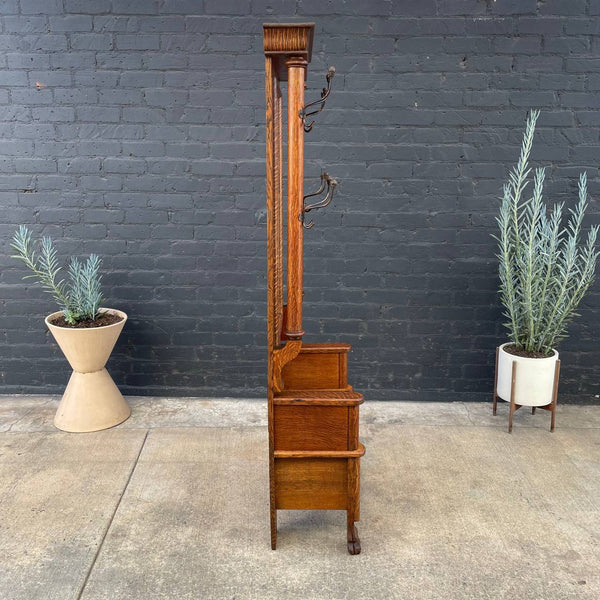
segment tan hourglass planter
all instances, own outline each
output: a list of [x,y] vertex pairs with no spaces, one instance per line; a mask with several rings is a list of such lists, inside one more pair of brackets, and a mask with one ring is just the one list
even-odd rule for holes
[[120,424],[130,416],[130,409],[108,372],[104,367],[128,317],[124,312],[113,309],[101,309],[101,311],[121,316],[124,320],[107,326],[92,328],[70,328],[53,325],[50,321],[63,313],[59,311],[46,317],[45,322],[71,366],[73,370],[54,419],[55,426],[59,429],[70,432],[88,432],[102,430]]

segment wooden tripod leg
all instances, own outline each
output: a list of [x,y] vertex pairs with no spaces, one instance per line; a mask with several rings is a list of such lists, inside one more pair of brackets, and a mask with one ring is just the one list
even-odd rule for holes
[[493,415],[495,416],[497,413],[497,398],[498,398],[497,394],[498,372],[499,347],[497,347],[496,350],[495,374],[494,379],[494,383],[493,406]]
[[360,503],[359,487],[360,483],[360,459],[352,458],[348,460],[348,496],[347,519],[347,544],[349,554],[354,555],[360,554],[361,550],[361,546],[355,521],[359,519]]
[[515,402],[515,395],[516,373],[517,364],[514,360],[512,363],[511,384],[510,412],[509,417],[509,422],[508,433],[512,433],[514,412],[517,410]]
[[555,369],[554,381],[553,390],[553,397],[551,411],[551,426],[550,431],[553,432],[555,427],[555,420],[557,401],[558,385],[559,381],[560,367],[560,361],[559,358],[556,362]]

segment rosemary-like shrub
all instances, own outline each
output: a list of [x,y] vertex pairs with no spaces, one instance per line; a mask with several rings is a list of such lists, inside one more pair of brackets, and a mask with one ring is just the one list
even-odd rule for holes
[[531,111],[527,121],[519,161],[510,173],[508,183],[503,186],[503,197],[499,216],[497,220],[500,230],[498,255],[501,299],[504,306],[510,340],[518,347],[527,351],[549,354],[561,339],[565,338],[568,324],[577,315],[576,308],[593,282],[598,253],[595,249],[598,225],[592,226],[584,243],[580,243],[582,222],[587,205],[587,184],[585,171],[579,178],[579,200],[575,208],[570,208],[567,223],[563,226],[563,203],[555,204],[550,211],[542,200],[544,168],[535,169],[531,197],[523,198],[531,170],[528,163],[539,111]]
[[31,240],[31,232],[23,224],[14,234],[11,246],[17,253],[11,257],[23,261],[33,273],[22,278],[36,278],[45,291],[51,294],[63,312],[64,319],[72,325],[85,320],[95,320],[99,315],[99,308],[103,300],[101,293],[101,276],[98,272],[102,261],[97,255],[91,254],[85,263],[80,262],[77,258],[72,258],[68,270],[68,281],[58,279],[60,270],[53,242],[49,237],[43,237],[40,244],[40,253],[38,258]]

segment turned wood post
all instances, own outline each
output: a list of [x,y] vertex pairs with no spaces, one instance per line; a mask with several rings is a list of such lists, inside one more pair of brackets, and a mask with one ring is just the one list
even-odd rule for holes
[[304,125],[299,113],[304,105],[304,86],[307,64],[307,60],[301,57],[291,57],[286,62],[288,77],[288,184],[287,237],[287,292],[286,337],[292,340],[301,340],[304,333],[302,326],[303,268],[303,227],[300,217],[303,211],[304,147]]

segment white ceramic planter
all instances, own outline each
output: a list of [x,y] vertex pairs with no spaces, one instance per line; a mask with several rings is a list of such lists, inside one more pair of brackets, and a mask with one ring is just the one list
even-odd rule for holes
[[552,356],[545,358],[530,358],[515,356],[504,351],[504,347],[510,345],[510,341],[499,347],[498,360],[497,395],[503,400],[511,402],[512,372],[513,361],[516,365],[515,404],[525,406],[546,406],[552,404],[556,363],[559,357],[558,351],[554,350]]
[[59,311],[49,315],[45,320],[46,324],[72,367],[73,371],[55,416],[54,423],[57,428],[69,432],[87,432],[96,431],[112,427],[126,420],[130,415],[130,409],[108,372],[104,367],[128,317],[124,312],[113,309],[101,309],[101,311],[121,316],[123,320],[108,326],[80,329],[54,326],[49,321],[63,313]]

